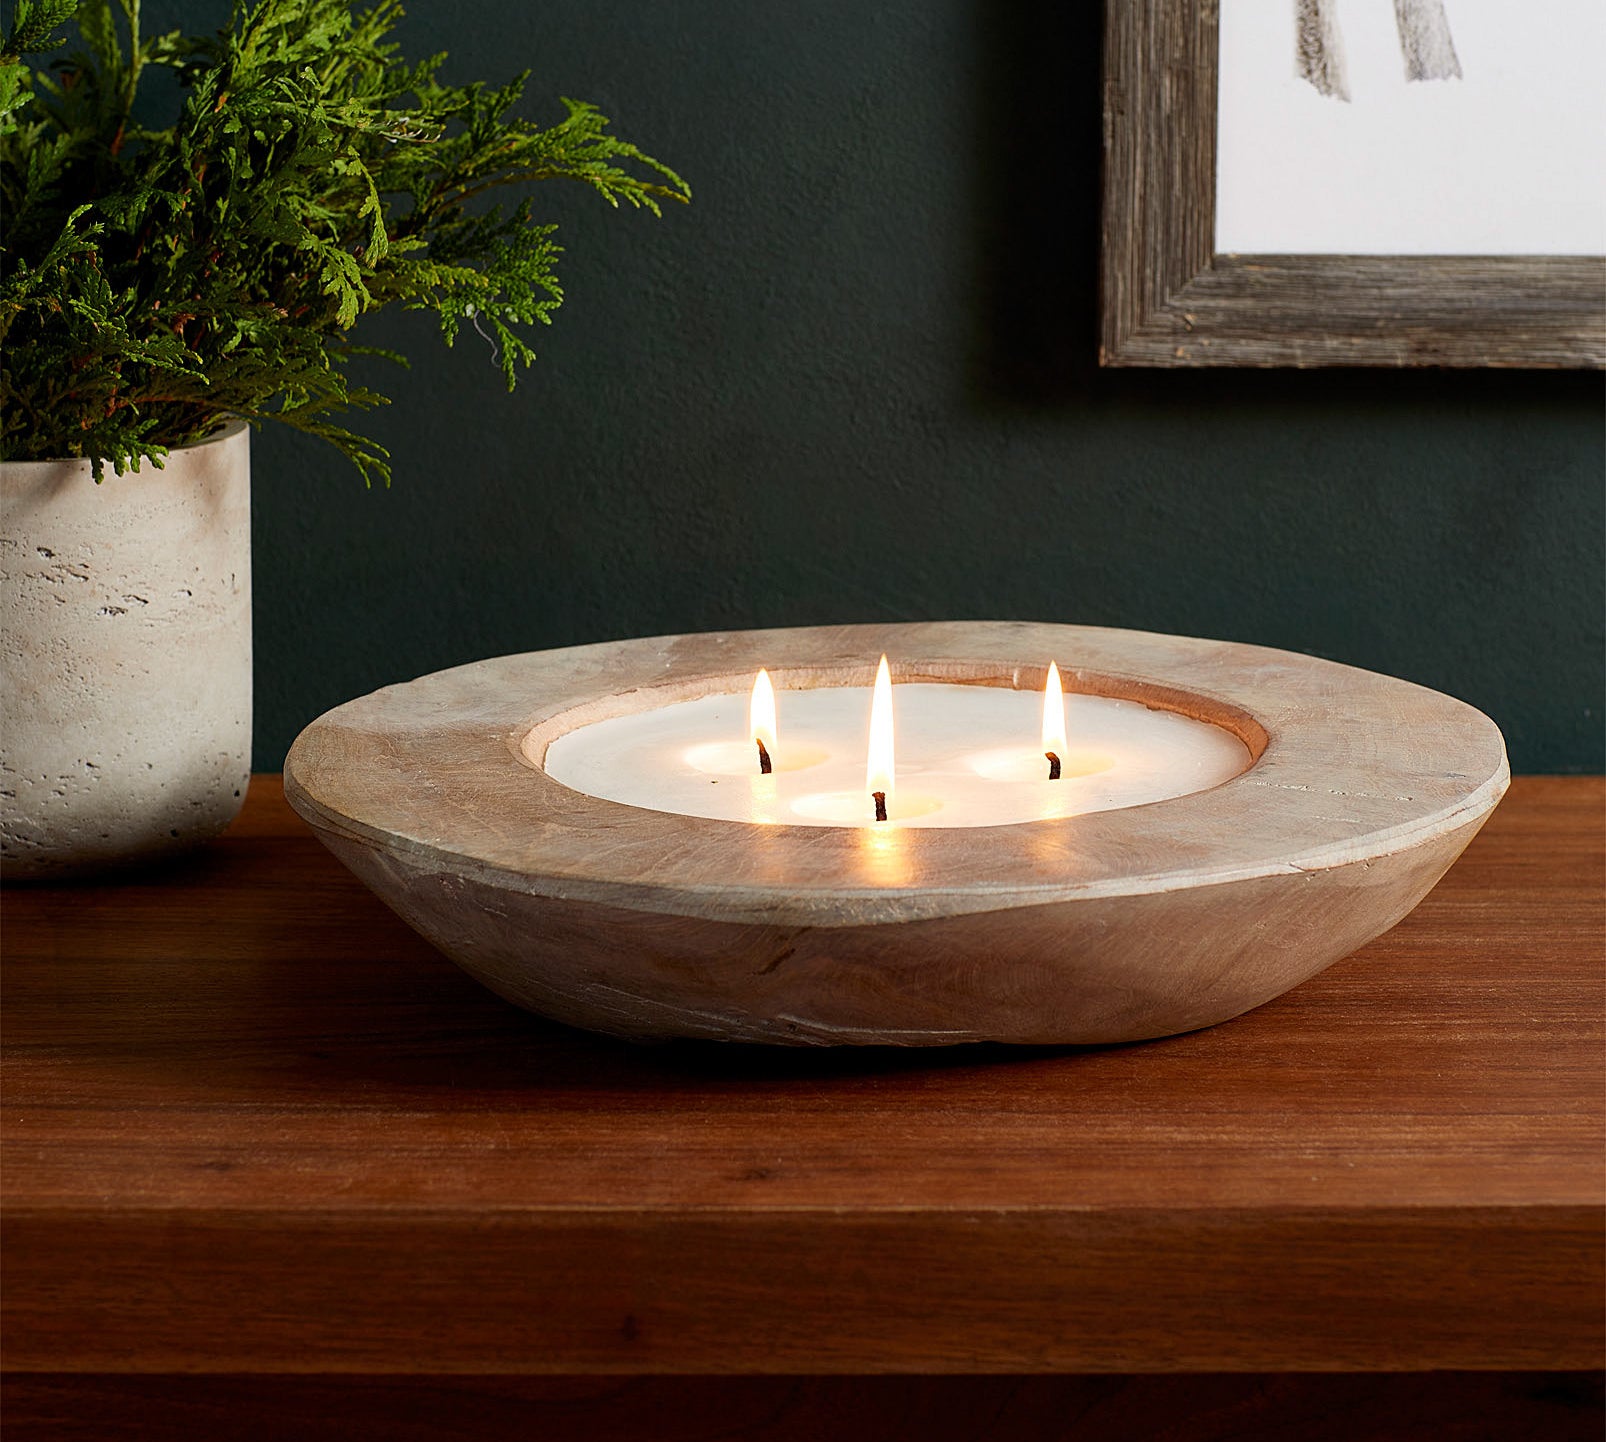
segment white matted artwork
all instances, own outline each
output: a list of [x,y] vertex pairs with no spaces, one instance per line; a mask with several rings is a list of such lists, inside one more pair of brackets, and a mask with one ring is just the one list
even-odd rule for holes
[[1606,0],[1220,0],[1215,248],[1220,254],[1597,256],[1606,252]]

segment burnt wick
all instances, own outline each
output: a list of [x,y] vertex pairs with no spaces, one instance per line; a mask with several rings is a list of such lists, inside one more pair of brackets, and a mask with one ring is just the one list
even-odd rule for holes
[[886,801],[886,793],[882,791],[877,791],[872,793],[875,806],[875,821],[883,822],[888,820]]
[[755,738],[755,743],[757,747],[759,760],[759,769],[761,774],[768,775],[772,773],[772,765],[771,758],[761,738]]
[[1049,762],[1049,781],[1061,779],[1062,770],[1061,759],[1056,753],[1049,751],[1044,754]]

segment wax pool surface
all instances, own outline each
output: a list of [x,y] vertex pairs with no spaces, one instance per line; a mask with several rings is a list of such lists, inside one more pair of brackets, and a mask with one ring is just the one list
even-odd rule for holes
[[1066,696],[1068,744],[1059,781],[1050,781],[1041,743],[1042,694],[957,683],[894,685],[896,781],[889,799],[890,821],[875,824],[865,774],[871,688],[826,688],[778,692],[778,741],[771,775],[760,775],[757,751],[748,737],[747,694],[710,696],[593,723],[559,737],[547,750],[543,767],[554,780],[584,794],[632,806],[707,818],[767,824],[909,827],[973,827],[1033,821],[1150,803],[1214,787],[1246,770],[1252,760],[1240,739],[1218,726],[1130,701],[1087,695]]

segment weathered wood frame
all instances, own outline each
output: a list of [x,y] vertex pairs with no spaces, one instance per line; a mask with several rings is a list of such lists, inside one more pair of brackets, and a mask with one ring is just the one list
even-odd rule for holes
[[1606,366],[1606,257],[1265,255],[1218,254],[1214,251],[1218,0],[1107,0],[1104,59],[1104,198],[1100,364],[1107,366],[1403,366],[1581,368]]

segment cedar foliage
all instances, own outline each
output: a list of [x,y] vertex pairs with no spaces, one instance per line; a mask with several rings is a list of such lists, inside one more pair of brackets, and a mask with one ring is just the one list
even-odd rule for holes
[[[389,481],[388,453],[337,420],[385,398],[348,380],[347,359],[366,350],[351,339],[358,318],[387,304],[436,312],[448,346],[467,322],[494,340],[507,386],[535,358],[527,337],[561,303],[554,226],[536,222],[528,194],[509,206],[484,199],[542,179],[578,180],[610,202],[660,213],[660,201],[690,198],[680,176],[607,130],[609,122],[589,104],[565,99],[566,116],[547,128],[513,116],[527,73],[499,87],[441,83],[442,54],[410,65],[387,38],[402,13],[396,0],[354,10],[347,0],[238,0],[229,25],[215,35],[141,35],[137,0],[18,0],[0,51],[0,448],[6,458],[89,457],[97,477],[202,438],[228,416],[284,422],[335,444],[369,480]],[[183,86],[180,114],[162,130],[141,124],[134,105],[142,75],[156,67],[174,71]],[[40,68],[30,62],[69,20],[76,25],[64,55]]]

